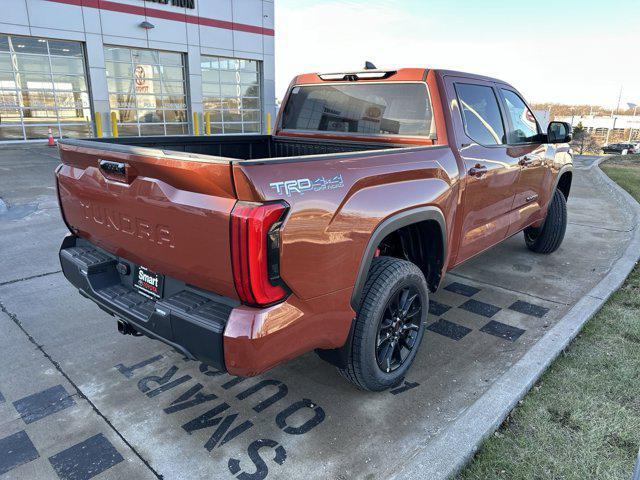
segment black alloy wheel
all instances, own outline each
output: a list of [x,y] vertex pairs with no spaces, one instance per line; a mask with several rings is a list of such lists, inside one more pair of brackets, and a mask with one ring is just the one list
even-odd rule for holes
[[344,348],[345,362],[339,369],[341,374],[360,389],[371,391],[382,391],[400,384],[405,377],[415,359],[425,332],[428,313],[429,297],[429,289],[423,273],[418,266],[406,260],[392,257],[381,256],[373,259],[367,278],[350,336]]
[[422,306],[419,292],[414,285],[407,285],[397,290],[390,298],[384,310],[378,329],[376,344],[376,358],[379,368],[384,372],[388,373],[397,370],[406,360],[416,345],[422,316]]

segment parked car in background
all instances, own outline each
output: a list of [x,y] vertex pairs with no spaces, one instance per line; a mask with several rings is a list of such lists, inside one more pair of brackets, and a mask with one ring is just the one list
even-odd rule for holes
[[602,147],[603,153],[608,154],[618,154],[622,155],[633,154],[638,153],[640,150],[639,145],[634,143],[616,143],[612,144],[606,145]]

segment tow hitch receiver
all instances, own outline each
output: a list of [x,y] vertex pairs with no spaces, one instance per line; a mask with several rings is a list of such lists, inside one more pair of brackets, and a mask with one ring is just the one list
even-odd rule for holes
[[119,332],[124,335],[141,336],[143,335],[139,332],[128,323],[122,320],[123,319],[118,319],[117,322],[117,327]]

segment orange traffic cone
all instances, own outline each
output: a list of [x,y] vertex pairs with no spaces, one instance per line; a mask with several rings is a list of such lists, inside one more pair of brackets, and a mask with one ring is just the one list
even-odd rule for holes
[[50,127],[48,130],[48,146],[56,146],[56,144],[52,133],[52,129]]

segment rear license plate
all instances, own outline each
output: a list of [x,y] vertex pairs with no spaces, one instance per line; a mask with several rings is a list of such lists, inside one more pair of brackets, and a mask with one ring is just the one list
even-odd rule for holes
[[141,291],[141,293],[147,294],[155,298],[161,298],[163,293],[164,277],[163,275],[153,272],[142,266],[136,266],[134,273],[134,287]]

